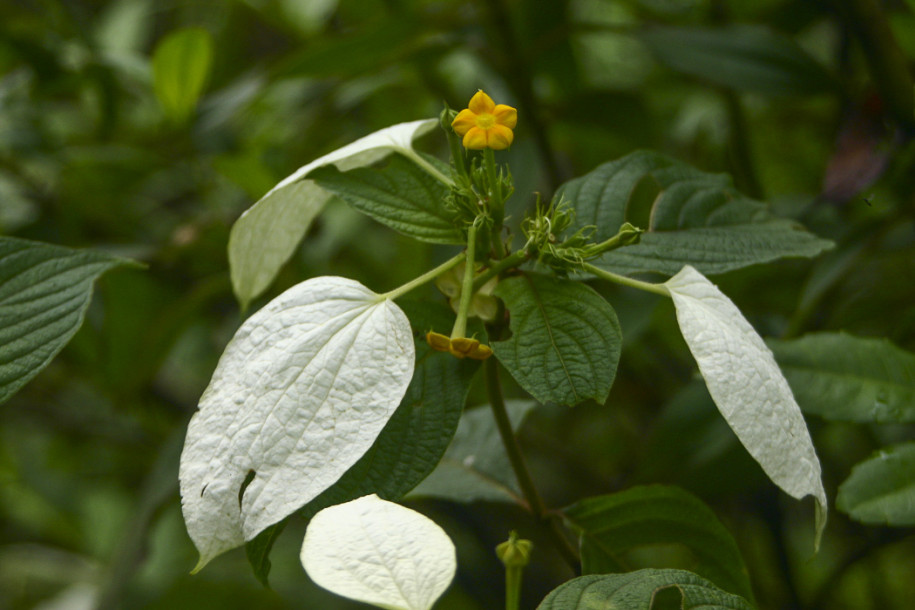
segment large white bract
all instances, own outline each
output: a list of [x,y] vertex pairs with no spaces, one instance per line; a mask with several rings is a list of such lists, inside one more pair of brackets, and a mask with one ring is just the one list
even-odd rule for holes
[[247,320],[228,345],[190,423],[180,465],[182,505],[188,532],[201,554],[198,569],[220,553],[240,545],[309,502],[339,479],[370,447],[396,409],[412,377],[415,357],[412,333],[407,318],[397,306],[353,280],[337,277],[318,277],[292,287]]
[[426,119],[393,125],[368,135],[307,164],[280,182],[241,216],[232,227],[229,239],[228,252],[233,290],[244,306],[263,292],[269,285],[282,265],[289,259],[314,219],[321,211],[332,195],[306,176],[316,168],[332,164],[342,171],[373,164],[395,151],[412,158],[418,154],[412,149],[412,140],[434,128],[438,119]]
[[768,347],[729,298],[705,277],[691,266],[687,266],[665,283],[673,299],[680,329],[697,363],[714,402],[743,445],[775,484],[797,500],[811,494],[817,500],[817,541],[825,524],[827,500],[821,477],[821,469],[804,418],[788,384]]
[[318,585],[338,595],[390,610],[429,610],[448,587],[456,573],[456,555],[453,543],[444,531],[430,519],[412,510],[372,495],[321,510],[310,522],[302,546],[301,561],[310,578]]

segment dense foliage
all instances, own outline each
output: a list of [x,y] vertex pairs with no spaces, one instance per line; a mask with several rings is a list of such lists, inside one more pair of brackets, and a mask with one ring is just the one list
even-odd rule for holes
[[[437,470],[403,502],[441,525],[457,546],[458,575],[436,608],[494,608],[503,605],[503,569],[493,550],[514,529],[534,543],[520,607],[534,607],[546,597],[557,608],[589,586],[609,600],[623,581],[683,583],[685,603],[745,604],[735,593],[761,608],[906,608],[915,590],[913,409],[915,394],[915,152],[911,70],[915,60],[915,5],[871,0],[795,1],[521,0],[337,0],[162,4],[146,0],[72,3],[49,0],[0,7],[0,232],[0,299],[0,607],[23,608],[54,601],[78,607],[348,608],[357,606],[316,587],[297,559],[308,518],[373,480],[387,481],[378,494],[400,497],[412,488],[435,430],[423,423],[448,421],[435,446],[451,444]],[[303,220],[309,234],[276,277],[255,277],[240,291],[229,231],[238,216],[297,168],[387,125],[439,116],[443,101],[457,109],[480,87],[519,109],[512,147],[499,153],[515,178],[505,224],[520,237],[524,215],[559,192],[586,202],[569,228],[620,226],[675,228],[676,251],[646,232],[637,250],[618,249],[595,264],[658,282],[678,272],[666,259],[697,261],[766,339],[807,418],[832,510],[820,550],[813,555],[814,511],[776,489],[718,414],[677,327],[671,301],[598,280],[565,284],[592,318],[607,298],[614,305],[601,331],[623,341],[609,377],[598,368],[577,386],[511,365],[526,331],[493,347],[513,376],[502,375],[511,418],[546,507],[564,507],[564,525],[579,533],[584,575],[576,580],[549,530],[532,518],[484,411],[470,408],[458,423],[459,407],[488,401],[481,377],[467,361],[426,359],[422,344],[407,397],[437,410],[424,422],[398,409],[377,441],[398,447],[416,463],[394,478],[363,459],[284,527],[218,558],[192,577],[197,556],[180,511],[177,472],[187,425],[227,343],[244,320],[286,289],[310,277],[345,276],[383,293],[446,260],[465,238],[443,219],[416,209],[409,223],[372,207],[381,176],[400,176],[402,192],[433,193],[442,185],[410,171],[401,159],[344,173],[328,167],[311,176],[329,194],[323,213]],[[672,218],[654,214],[679,181],[726,193],[755,247],[737,248],[700,209]],[[434,308],[399,302],[413,326],[446,329],[452,318],[445,297],[429,285],[412,295],[439,301]],[[494,293],[513,310],[512,332],[523,322],[524,285],[509,278]],[[418,159],[447,158],[448,145],[438,131],[418,140]],[[608,220],[598,192],[626,198],[630,207]],[[594,526],[611,513],[631,519],[633,528],[608,532]],[[21,338],[42,343],[42,350],[21,350]],[[23,316],[15,304],[31,300],[34,315]],[[592,574],[624,571],[611,583]],[[543,286],[567,280],[539,276]],[[480,488],[474,475],[497,484]]]

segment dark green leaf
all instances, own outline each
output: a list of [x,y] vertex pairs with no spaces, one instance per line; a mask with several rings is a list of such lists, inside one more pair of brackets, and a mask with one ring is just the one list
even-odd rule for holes
[[654,152],[639,151],[617,160],[603,164],[585,176],[566,182],[557,192],[556,199],[563,197],[572,203],[577,214],[574,228],[590,225],[596,226],[595,240],[604,240],[614,236],[623,222],[630,219],[631,210],[627,209],[633,192],[644,179],[650,178],[661,191],[652,206],[649,225],[639,244],[611,251],[595,262],[597,266],[619,273],[656,272],[673,275],[688,263],[704,274],[716,274],[785,257],[812,257],[832,246],[832,242],[815,237],[796,222],[773,216],[764,203],[747,198],[736,191],[728,175],[707,173]]
[[[491,410],[487,404],[464,412],[454,437],[443,458],[434,471],[411,492],[411,496],[435,497],[461,502],[484,501],[519,502],[520,491],[502,442]],[[505,406],[514,429],[520,427],[525,417],[537,403],[529,400],[508,400]]]
[[551,592],[538,607],[538,610],[594,610],[598,609],[629,610],[660,610],[659,595],[664,589],[672,589],[679,593],[679,605],[671,606],[664,604],[664,608],[674,607],[684,610],[752,610],[752,606],[742,598],[717,589],[713,584],[690,572],[679,570],[662,570],[646,569],[623,574],[583,576],[570,580]]
[[835,81],[825,69],[790,39],[759,26],[735,25],[717,29],[656,26],[645,30],[638,35],[660,62],[679,72],[700,78],[712,83],[739,90],[772,95],[801,95],[825,92],[835,88]]
[[100,252],[84,251],[13,238],[3,237],[0,241],[0,404],[6,400],[45,367],[66,344],[81,325],[90,300],[94,280],[108,269],[129,262]]
[[269,587],[269,574],[272,565],[269,556],[271,550],[275,542],[286,526],[288,519],[285,519],[261,531],[255,538],[245,544],[245,549],[247,558],[255,576],[261,583],[264,587]]
[[444,184],[434,178],[411,161],[399,155],[394,155],[384,168],[357,168],[343,173],[333,166],[322,167],[311,173],[309,178],[328,191],[333,193],[356,209],[401,233],[419,240],[438,243],[455,244],[463,243],[463,237],[454,222],[455,214],[443,205],[447,190]]
[[860,338],[843,333],[816,333],[791,341],[772,340],[768,343],[788,381],[803,412],[816,414],[830,420],[884,423],[915,423],[915,355],[897,347],[885,339]]
[[838,509],[848,514],[855,520],[871,525],[884,524],[896,526],[915,526],[915,441],[880,450],[867,460],[855,466],[850,476],[840,485],[836,503]]
[[213,48],[212,38],[208,31],[200,28],[187,28],[173,32],[159,42],[154,52],[152,62],[155,93],[163,109],[168,117],[176,121],[184,121],[192,114],[203,91],[212,64]]
[[631,549],[656,544],[679,544],[690,550],[697,562],[695,571],[724,589],[751,599],[752,591],[747,570],[735,541],[710,509],[699,499],[680,488],[656,485],[635,487],[622,492],[585,499],[564,511],[569,522],[580,533],[583,567],[585,573],[620,571],[622,555]]
[[574,281],[537,274],[525,274],[500,282],[494,294],[503,299],[511,315],[510,324],[512,335],[508,340],[491,343],[495,355],[522,387],[541,403],[550,402],[572,406],[590,398],[602,404],[606,399],[615,377],[622,341],[620,326],[613,308],[590,287]]

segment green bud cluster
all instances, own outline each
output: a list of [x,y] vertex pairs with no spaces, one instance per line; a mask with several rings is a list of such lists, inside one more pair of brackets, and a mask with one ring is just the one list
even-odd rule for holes
[[587,225],[578,229],[569,236],[564,235],[574,222],[575,212],[571,205],[562,198],[557,202],[546,205],[542,204],[539,194],[534,214],[525,218],[522,224],[522,230],[535,256],[540,263],[550,267],[560,275],[566,275],[570,272],[580,270],[584,263],[600,256],[609,250],[638,243],[642,230],[627,222],[623,223],[615,236],[603,242],[596,243],[591,239],[596,231],[595,225]]

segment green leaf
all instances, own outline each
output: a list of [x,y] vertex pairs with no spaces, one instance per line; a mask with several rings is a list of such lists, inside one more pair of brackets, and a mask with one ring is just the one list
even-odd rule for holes
[[455,226],[456,214],[444,206],[444,199],[448,192],[447,187],[411,161],[401,156],[393,156],[384,168],[357,168],[343,173],[331,166],[317,169],[309,176],[318,186],[334,194],[359,211],[403,234],[419,240],[437,243],[460,244],[464,242],[461,232]]
[[870,458],[854,467],[850,476],[840,485],[837,497],[837,508],[860,522],[873,525],[911,526],[915,525],[915,442],[909,442],[878,451]]
[[213,41],[208,31],[200,28],[185,28],[171,33],[159,42],[153,54],[152,62],[154,86],[155,93],[166,115],[176,122],[183,122],[192,114],[204,89],[211,68],[213,53]]
[[[466,410],[459,423],[453,439],[437,467],[410,493],[410,497],[433,497],[459,502],[490,501],[520,503],[521,493],[503,445],[490,406],[485,405]],[[514,430],[518,429],[530,411],[538,404],[529,400],[507,400],[505,406]]]
[[815,237],[796,222],[772,216],[764,203],[746,197],[737,192],[728,175],[706,173],[660,154],[648,151],[637,151],[618,160],[603,164],[585,176],[570,181],[561,186],[554,199],[563,197],[572,203],[576,211],[575,229],[588,225],[596,226],[595,240],[601,241],[614,236],[625,220],[638,224],[630,218],[629,202],[634,190],[643,180],[650,179],[661,191],[652,206],[649,225],[638,244],[609,252],[595,262],[597,266],[619,273],[656,272],[673,275],[688,263],[704,274],[716,274],[785,257],[812,257],[831,247],[833,242]]
[[715,29],[658,26],[645,29],[638,35],[660,62],[675,70],[715,84],[743,91],[774,95],[804,95],[825,92],[835,89],[835,79],[818,63],[793,41],[764,27],[749,25],[734,25]]
[[752,610],[752,606],[742,598],[725,592],[693,573],[681,570],[664,570],[646,569],[623,574],[582,576],[568,581],[551,592],[538,607],[538,610],[595,610],[601,608],[617,610],[658,610],[661,606],[656,598],[663,589],[674,589],[679,595],[678,605],[663,605],[664,608],[677,608],[681,610]]
[[246,543],[245,548],[246,556],[254,574],[264,587],[269,587],[269,574],[272,566],[269,556],[271,550],[274,544],[279,537],[289,520],[283,520],[267,528],[261,532],[253,539]]
[[564,510],[567,520],[580,533],[583,573],[588,574],[620,571],[622,555],[632,549],[648,545],[663,544],[679,544],[689,549],[698,562],[694,571],[728,591],[752,600],[752,590],[747,569],[735,541],[710,508],[693,495],[677,487],[654,485],[635,487],[622,492],[585,499]]
[[552,402],[565,405],[574,405],[590,398],[600,403],[605,401],[615,377],[622,341],[620,326],[613,308],[591,288],[578,282],[536,274],[524,274],[501,282],[493,293],[504,300],[511,315],[510,324],[512,335],[508,340],[492,343],[493,352],[521,386],[541,403]]
[[8,237],[0,237],[0,403],[4,402],[43,369],[65,346],[80,327],[91,298],[93,281],[110,268],[130,262],[101,252],[79,250]]
[[772,340],[768,343],[788,381],[799,404],[805,412],[819,415],[829,420],[884,423],[915,423],[915,355],[897,347],[885,339],[861,338],[843,333],[817,333],[789,341]]
[[333,195],[308,178],[309,174],[319,167],[332,164],[342,171],[375,163],[395,151],[412,158],[419,155],[412,148],[413,139],[435,128],[438,124],[437,118],[399,124],[377,131],[304,165],[279,183],[243,214],[233,226],[229,236],[228,255],[233,288],[244,309],[266,289],[302,239],[313,221]]

